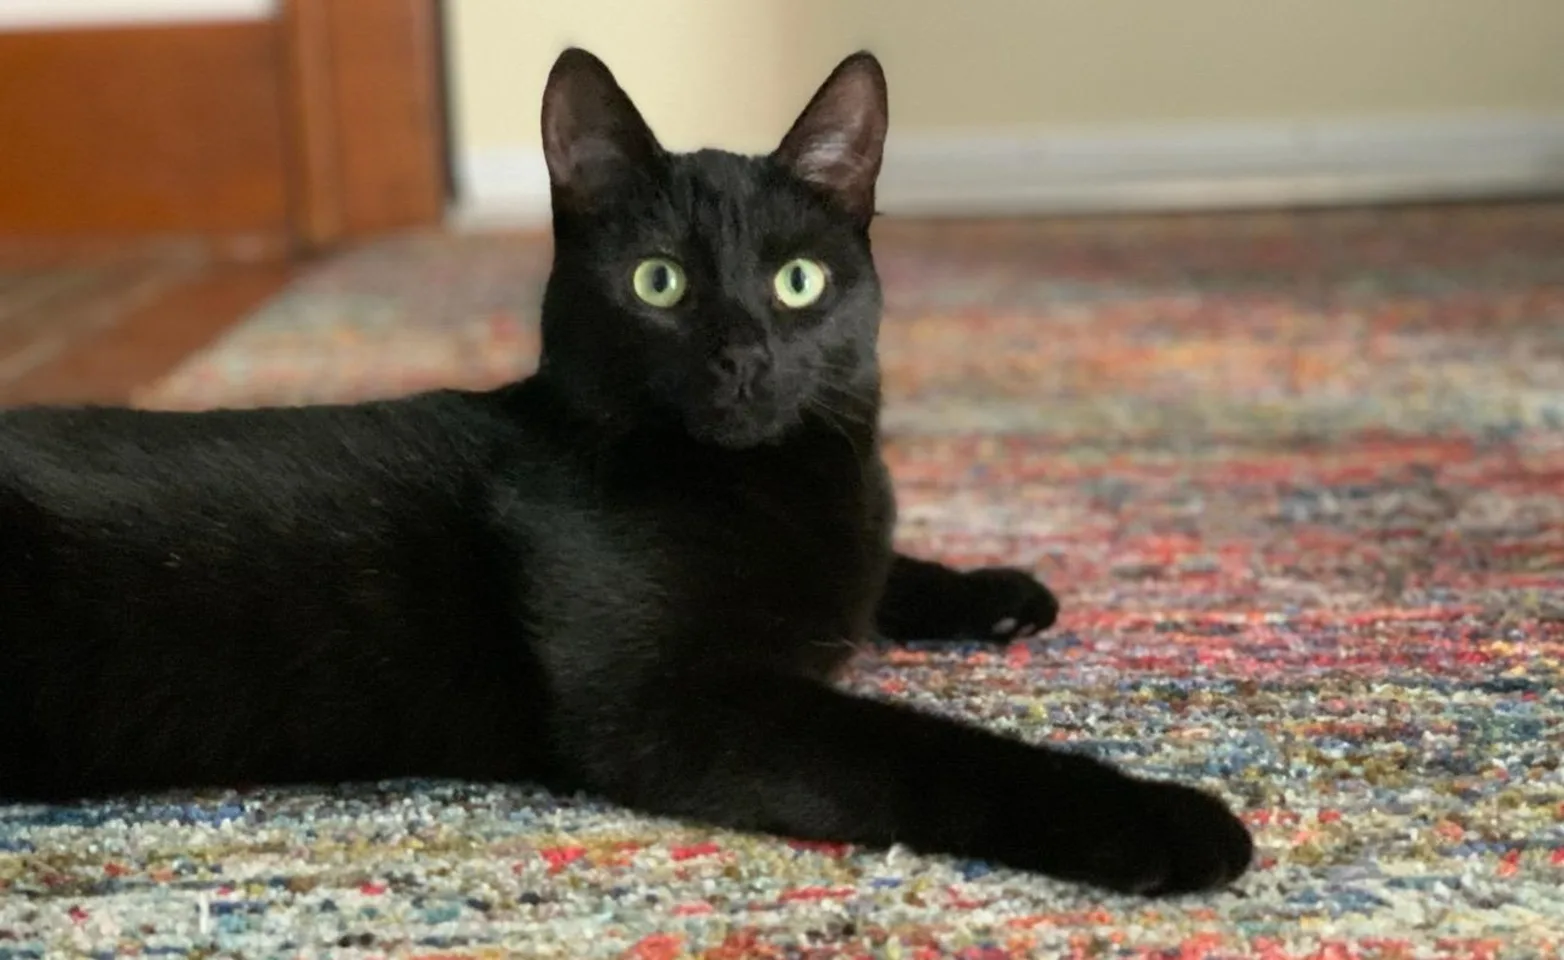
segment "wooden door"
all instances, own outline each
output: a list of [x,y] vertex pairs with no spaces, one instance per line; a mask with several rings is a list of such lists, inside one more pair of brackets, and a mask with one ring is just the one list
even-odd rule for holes
[[0,29],[0,242],[93,245],[175,240],[196,242],[222,257],[269,258],[316,250],[341,241],[441,221],[447,197],[438,0],[276,0],[259,16],[228,21]]

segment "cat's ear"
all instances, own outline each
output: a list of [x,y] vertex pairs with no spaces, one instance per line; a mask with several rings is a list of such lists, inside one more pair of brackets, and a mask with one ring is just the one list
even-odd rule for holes
[[844,59],[821,85],[773,155],[797,177],[824,191],[849,213],[865,224],[874,216],[875,183],[880,170],[888,119],[887,89],[883,71],[876,57],[863,50]]
[[547,77],[542,106],[542,142],[555,203],[577,208],[589,206],[597,195],[623,179],[642,174],[661,161],[663,150],[636,108],[603,62],[585,50],[570,47],[560,54]]

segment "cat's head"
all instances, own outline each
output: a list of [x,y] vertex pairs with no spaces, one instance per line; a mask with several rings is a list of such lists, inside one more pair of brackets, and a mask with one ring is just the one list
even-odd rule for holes
[[606,421],[681,427],[699,441],[739,449],[781,440],[807,422],[828,418],[871,427],[878,408],[879,384],[876,345],[882,298],[867,239],[887,122],[886,82],[878,62],[866,52],[848,57],[833,71],[772,153],[754,158],[711,149],[685,154],[666,152],[604,64],[589,53],[573,48],[560,55],[548,78],[542,109],[543,144],[552,187],[555,256],[544,305],[542,372],[580,413]]

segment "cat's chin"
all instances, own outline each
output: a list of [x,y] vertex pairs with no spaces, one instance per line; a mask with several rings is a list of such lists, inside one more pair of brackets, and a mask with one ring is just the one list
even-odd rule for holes
[[686,425],[689,434],[699,442],[733,450],[744,450],[781,443],[800,422],[798,417],[777,416],[766,420],[717,418],[688,421]]

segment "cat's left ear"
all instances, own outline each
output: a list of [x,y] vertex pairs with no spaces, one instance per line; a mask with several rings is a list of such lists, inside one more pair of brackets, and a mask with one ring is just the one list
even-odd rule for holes
[[555,205],[578,209],[589,206],[600,193],[623,179],[643,174],[661,160],[664,153],[649,127],[605,64],[592,54],[577,47],[562,52],[549,73],[544,92],[542,110],[542,140]]
[[874,215],[876,181],[880,170],[888,120],[887,86],[883,71],[877,59],[865,50],[845,58],[822,84],[773,155],[797,177],[825,192],[842,208],[866,225]]

